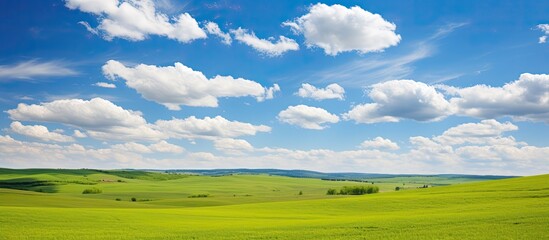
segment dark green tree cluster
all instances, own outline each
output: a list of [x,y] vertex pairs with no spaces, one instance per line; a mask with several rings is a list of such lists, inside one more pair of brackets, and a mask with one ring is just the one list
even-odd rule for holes
[[375,186],[343,186],[337,193],[336,189],[328,189],[327,194],[328,195],[359,195],[370,194],[379,192],[379,187]]
[[102,193],[102,190],[97,188],[89,188],[91,189],[86,189],[81,193],[84,194],[97,194]]

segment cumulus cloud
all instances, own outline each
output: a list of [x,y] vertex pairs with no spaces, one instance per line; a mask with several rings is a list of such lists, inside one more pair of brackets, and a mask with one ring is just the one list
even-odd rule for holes
[[36,78],[41,77],[64,76],[70,76],[78,74],[76,71],[67,67],[67,64],[61,61],[45,61],[41,62],[37,60],[30,60],[8,65],[0,65],[0,81],[13,80],[27,80]]
[[375,103],[360,104],[354,107],[348,112],[344,114],[344,118],[356,121],[358,123],[396,122],[403,118],[421,121],[436,121],[444,118],[453,112],[451,104],[445,99],[444,95],[440,93],[432,86],[411,80],[393,80],[372,85],[368,95]]
[[[64,124],[75,128],[73,136],[79,138],[90,137],[103,140],[148,141],[161,141],[151,147],[158,149],[176,149],[171,152],[180,151],[175,147],[162,140],[169,138],[183,139],[203,139],[212,140],[224,138],[231,138],[254,135],[259,132],[271,132],[271,127],[264,125],[255,125],[248,123],[228,120],[220,116],[200,118],[193,116],[183,119],[174,118],[170,120],[158,120],[154,123],[148,123],[139,112],[125,109],[101,98],[94,98],[90,100],[75,99],[59,100],[45,103],[28,105],[20,103],[17,108],[6,111],[12,120],[25,121],[48,122]],[[59,137],[59,133],[47,131],[45,127],[40,126],[43,135],[49,134]],[[22,128],[31,126],[23,126],[18,122],[11,125]],[[82,129],[85,133],[78,130]],[[163,151],[153,150],[157,152]],[[31,127],[38,128],[38,126]]]
[[6,111],[12,120],[25,121],[50,122],[60,123],[87,130],[87,134],[95,138],[108,139],[134,139],[153,140],[163,138],[163,134],[159,131],[154,129],[152,125],[148,124],[142,116],[140,112],[124,109],[107,100],[100,98],[94,98],[90,100],[74,99],[57,100],[45,103],[28,105],[23,103],[18,104],[17,108]]
[[343,100],[344,98],[345,90],[339,85],[335,83],[329,85],[324,88],[317,88],[309,83],[304,83],[298,91],[297,95],[304,98],[311,98],[316,100],[335,99]]
[[152,144],[148,146],[149,149],[154,152],[167,153],[182,153],[184,150],[184,148],[180,147],[180,146],[169,143],[163,140],[162,141]]
[[278,115],[278,119],[282,122],[308,129],[321,130],[326,128],[325,123],[336,123],[340,120],[338,116],[330,113],[324,109],[320,108],[303,105],[299,105],[295,106],[290,106],[286,109],[282,111]]
[[467,123],[448,129],[442,135],[432,138],[437,142],[447,145],[477,144],[506,144],[504,143],[516,144],[515,139],[503,138],[502,134],[506,132],[518,130],[517,126],[509,122],[501,123],[493,119],[486,119],[488,120],[483,120],[479,123]]
[[402,119],[412,119],[418,121],[437,121],[451,115],[457,115],[488,119],[503,117],[510,117],[517,121],[532,121],[549,123],[549,74],[538,74],[524,73],[515,81],[507,83],[500,87],[496,87],[485,85],[476,85],[469,87],[455,87],[444,85],[429,85],[411,80],[394,80],[372,85],[368,95],[374,102],[356,105],[348,112],[343,115],[345,119],[355,121],[359,123],[396,122]]
[[112,88],[110,89],[116,88],[116,85],[111,83],[102,82],[98,82],[94,84],[93,85],[95,86],[105,88]]
[[93,14],[97,17],[99,24],[96,28],[92,28],[87,22],[79,22],[83,25],[91,32],[95,34],[100,33],[107,40],[111,40],[114,38],[121,38],[133,41],[138,41],[146,39],[150,35],[154,35],[163,36],[184,43],[190,42],[196,39],[207,38],[206,34],[199,26],[197,21],[187,13],[180,14],[179,16],[171,17],[157,11],[154,1],[150,0],[133,1],[131,0],[66,0],[65,6],[71,9]]
[[377,137],[372,140],[365,140],[365,141],[361,143],[360,147],[368,149],[370,148],[375,149],[381,149],[398,150],[400,147],[394,142],[389,139],[385,139],[381,137]]
[[283,22],[283,25],[291,27],[294,32],[303,34],[305,38],[305,42],[308,47],[319,47],[323,49],[326,54],[334,56],[342,52],[353,51],[357,51],[361,53],[376,52],[382,51],[388,47],[395,46],[400,42],[401,36],[395,33],[396,25],[385,20],[381,15],[371,13],[357,6],[349,8],[336,4],[330,6],[320,3],[311,6],[308,13],[292,21]]
[[222,31],[216,23],[208,21],[205,26],[204,26],[207,33],[210,34],[217,36],[222,39],[222,43],[226,44],[227,45],[231,45],[232,41],[232,38],[229,33],[226,33]]
[[230,121],[220,116],[217,116],[213,118],[207,117],[200,119],[192,116],[184,119],[160,120],[156,121],[155,125],[164,130],[169,137],[176,138],[195,139],[197,138],[214,140],[220,138],[232,138],[249,135],[254,135],[259,132],[270,132],[271,128],[264,125],[253,125],[253,124],[236,121]]
[[495,87],[484,85],[477,85],[470,87],[463,88],[449,87],[444,88],[447,93],[454,96],[450,101],[458,110],[458,114],[461,115],[483,118],[495,118],[507,116],[511,117],[516,120],[520,120],[539,121],[549,123],[549,75],[545,74],[535,74],[525,73],[520,75],[518,80],[508,83],[501,87]]
[[129,152],[140,153],[144,154],[145,153],[180,153],[184,151],[182,147],[169,143],[163,140],[163,141],[148,145],[144,145],[139,143],[132,142],[128,142],[123,144],[117,144],[112,146],[112,149],[115,149]]
[[10,123],[10,129],[14,132],[26,136],[42,140],[42,141],[67,142],[73,142],[74,140],[72,137],[55,132],[50,132],[47,127],[40,125],[24,125],[17,121]]
[[146,99],[163,105],[171,110],[181,110],[180,105],[207,107],[218,107],[218,97],[239,97],[250,96],[255,97],[257,101],[261,101],[273,98],[273,93],[281,89],[276,84],[271,88],[266,88],[260,85],[259,83],[241,78],[234,78],[231,76],[216,76],[208,80],[202,72],[196,71],[180,63],[176,62],[174,66],[160,67],[150,65],[140,64],[134,67],[127,67],[118,61],[110,60],[103,67],[103,72],[106,77],[110,79],[121,78],[125,80],[127,86],[134,89]]
[[294,40],[280,35],[278,41],[274,42],[274,38],[265,39],[261,39],[256,36],[254,32],[250,32],[246,29],[238,28],[237,30],[233,29],[230,31],[233,35],[236,40],[247,45],[264,54],[271,57],[279,56],[288,51],[294,51],[299,50],[299,44]]
[[214,145],[217,150],[230,154],[243,154],[243,152],[247,151],[251,151],[254,149],[252,145],[248,142],[246,140],[238,139],[227,138],[223,138],[221,139],[217,139],[214,141]]

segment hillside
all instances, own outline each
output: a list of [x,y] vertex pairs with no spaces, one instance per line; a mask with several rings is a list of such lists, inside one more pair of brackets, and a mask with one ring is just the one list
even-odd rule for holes
[[[295,190],[303,188],[314,189],[317,183],[328,184],[350,183],[268,176],[236,176],[214,177],[199,176],[201,187],[213,188],[216,184],[220,185],[218,192],[242,189],[247,191],[266,190],[252,194],[276,193],[270,187],[278,186],[285,196],[275,199],[256,199],[247,204],[244,196],[232,201],[220,197],[218,204],[210,204],[218,197],[199,199],[183,198],[195,201],[195,207],[175,200],[166,200],[134,202],[113,200],[114,195],[127,193],[138,194],[130,189],[113,187],[137,181],[142,185],[140,191],[161,192],[167,197],[172,197],[163,190],[173,188],[172,183],[185,184],[189,188],[191,176],[181,176],[177,179],[156,181],[124,178],[125,183],[111,182],[98,184],[104,188],[104,193],[85,195],[73,192],[71,184],[59,186],[57,193],[46,193],[0,188],[0,220],[3,234],[0,239],[173,239],[404,239],[543,239],[549,226],[549,175],[526,177],[461,184],[423,189],[408,189],[404,191],[393,191],[362,196],[334,196],[328,199],[321,192],[307,200],[308,190],[303,190],[304,194],[300,197]],[[113,175],[87,172],[87,177],[95,179]],[[211,185],[204,183],[204,179],[212,179]],[[266,187],[267,181],[274,185]],[[1,178],[6,179],[6,173]]]

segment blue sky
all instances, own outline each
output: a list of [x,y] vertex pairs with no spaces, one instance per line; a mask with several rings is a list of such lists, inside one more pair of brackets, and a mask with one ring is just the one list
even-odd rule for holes
[[545,138],[549,133],[549,48],[545,40],[549,34],[549,3],[542,1],[253,1],[100,0],[32,1],[0,1],[0,109],[0,166],[19,168],[38,167],[93,168],[271,168],[390,173],[458,173],[529,175],[549,172],[549,144]]

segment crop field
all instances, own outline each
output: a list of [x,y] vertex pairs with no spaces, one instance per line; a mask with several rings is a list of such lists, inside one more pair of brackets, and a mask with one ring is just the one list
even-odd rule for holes
[[[263,175],[196,176],[135,171],[61,170],[22,170],[0,169],[0,239],[547,239],[549,235],[549,175],[472,182],[468,179],[454,179],[415,177],[387,178],[371,180],[367,182],[336,181]],[[380,193],[357,196],[343,195],[325,195],[329,188],[339,189],[345,186],[372,186],[379,186]],[[82,193],[87,189],[97,189],[87,194]],[[402,190],[395,192],[395,186],[403,186]],[[427,184],[435,187],[417,188]]]

